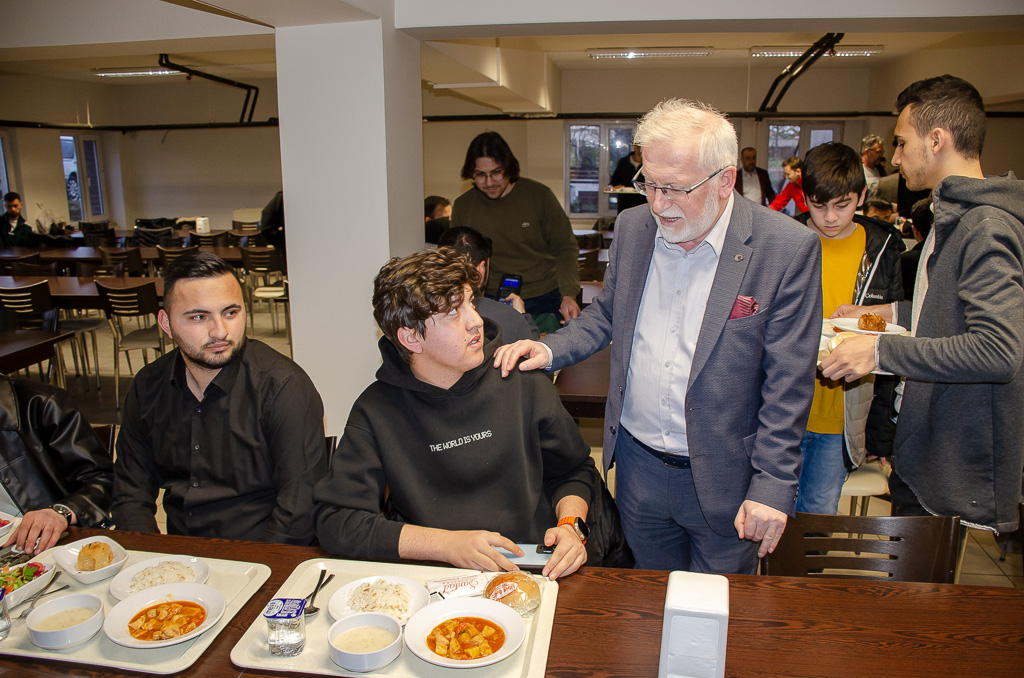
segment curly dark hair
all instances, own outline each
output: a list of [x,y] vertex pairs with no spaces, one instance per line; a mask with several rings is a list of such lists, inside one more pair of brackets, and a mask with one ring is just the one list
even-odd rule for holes
[[441,247],[432,251],[424,251],[402,258],[392,258],[381,268],[374,281],[374,290],[372,300],[374,317],[381,330],[407,363],[411,361],[411,352],[398,341],[398,330],[409,327],[421,336],[425,335],[427,318],[439,313],[446,313],[462,304],[466,285],[476,288],[480,281],[480,275],[468,257],[449,247]]

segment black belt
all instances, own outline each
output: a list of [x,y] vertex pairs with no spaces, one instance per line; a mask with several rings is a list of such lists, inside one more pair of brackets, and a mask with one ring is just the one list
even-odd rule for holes
[[637,439],[626,429],[620,426],[621,431],[627,435],[639,447],[660,461],[666,466],[683,469],[689,469],[691,466],[689,456],[676,455],[663,452],[656,450]]

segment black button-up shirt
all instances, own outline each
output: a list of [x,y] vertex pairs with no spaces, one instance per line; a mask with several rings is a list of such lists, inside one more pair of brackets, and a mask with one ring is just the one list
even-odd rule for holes
[[312,486],[326,471],[322,400],[306,373],[294,362],[259,341],[249,340],[236,359],[220,370],[199,402],[187,386],[184,362],[177,349],[139,371],[127,397],[117,445],[112,513],[118,529],[157,533],[155,502],[159,488],[166,490],[163,501],[168,533],[217,538],[307,544],[313,539]]

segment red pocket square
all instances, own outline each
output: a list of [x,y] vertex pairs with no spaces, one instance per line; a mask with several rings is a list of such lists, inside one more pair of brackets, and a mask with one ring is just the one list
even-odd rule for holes
[[745,317],[753,315],[758,311],[758,303],[753,297],[747,296],[738,296],[729,315],[729,319],[733,319]]

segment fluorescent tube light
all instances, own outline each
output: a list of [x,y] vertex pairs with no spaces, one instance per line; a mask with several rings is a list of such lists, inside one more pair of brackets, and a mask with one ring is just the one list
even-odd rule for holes
[[[795,58],[801,56],[810,46],[756,46],[749,49],[750,56],[754,58]],[[845,57],[866,57],[878,54],[883,51],[883,46],[879,45],[868,46],[864,45],[837,45],[831,52],[827,53],[828,56]]]
[[595,59],[624,59],[657,58],[705,57],[712,55],[714,51],[714,47],[651,47],[647,48],[613,48],[587,49],[586,52],[589,57]]
[[185,75],[181,71],[156,67],[143,67],[141,68],[105,69],[92,69],[92,74],[99,77],[147,77],[177,75]]

